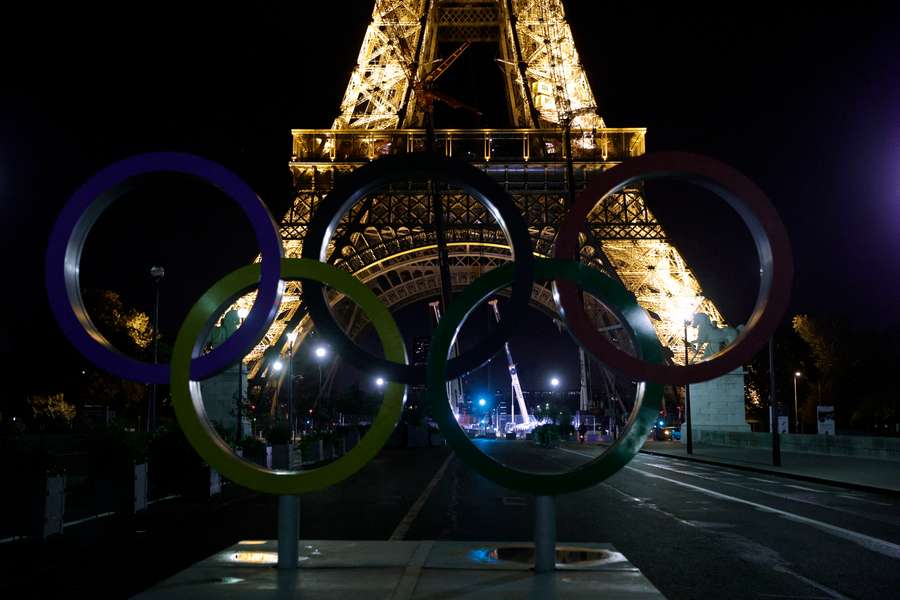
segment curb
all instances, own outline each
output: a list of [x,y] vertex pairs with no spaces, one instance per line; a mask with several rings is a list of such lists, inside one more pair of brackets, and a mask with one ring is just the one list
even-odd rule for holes
[[738,470],[753,472],[819,484],[839,487],[878,494],[900,497],[900,490],[824,478],[788,472],[778,471],[771,468],[758,467],[686,456],[675,455],[663,452],[640,449],[640,453],[656,456],[731,468]]

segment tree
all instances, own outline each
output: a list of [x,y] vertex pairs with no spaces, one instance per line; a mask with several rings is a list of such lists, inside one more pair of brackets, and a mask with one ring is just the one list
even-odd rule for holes
[[[151,345],[156,334],[152,328],[150,318],[147,314],[127,305],[117,292],[106,290],[87,290],[84,295],[88,313],[95,325],[108,341],[122,353],[140,360],[149,360]],[[147,388],[145,384],[123,379],[93,368],[87,368],[81,380],[79,395],[83,402],[97,404],[109,407],[122,414],[136,416],[147,395]]]
[[63,392],[46,395],[36,395],[29,397],[28,402],[31,409],[33,421],[39,431],[69,428],[75,417],[76,411],[73,405],[65,401]]

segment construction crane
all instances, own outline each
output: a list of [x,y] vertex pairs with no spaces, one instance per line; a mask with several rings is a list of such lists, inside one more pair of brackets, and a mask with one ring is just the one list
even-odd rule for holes
[[[531,424],[531,420],[527,410],[521,386],[519,381],[515,364],[513,360],[509,346],[507,341],[504,345],[507,358],[509,371],[511,377],[513,393],[519,406],[520,411],[523,417],[523,425],[530,428]],[[488,302],[492,306],[496,320],[499,324],[500,318],[497,298]],[[513,424],[515,427],[514,409],[511,402],[511,411]]]

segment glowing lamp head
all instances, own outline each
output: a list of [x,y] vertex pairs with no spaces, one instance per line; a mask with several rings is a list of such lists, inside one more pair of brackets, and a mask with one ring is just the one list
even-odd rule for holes
[[282,362],[283,361],[277,360],[273,363],[272,367],[275,373],[281,372],[284,366]]
[[560,384],[560,379],[556,377],[552,377],[554,378],[551,378],[550,382],[553,387],[558,387]]
[[292,346],[296,340],[298,336],[297,332],[291,332],[286,335],[287,340]]
[[478,404],[482,407],[486,405],[486,400],[483,398],[482,398],[478,400]]
[[797,379],[798,378],[802,376],[802,373],[798,371],[794,373],[794,375]]
[[244,307],[240,307],[237,312],[240,319],[242,320],[246,319],[249,313],[249,309],[248,309]]
[[385,385],[385,381],[384,378],[380,377],[375,378],[375,382],[378,387],[382,387]]
[[319,346],[315,348],[314,353],[317,358],[321,359],[327,356],[327,349],[323,346]]

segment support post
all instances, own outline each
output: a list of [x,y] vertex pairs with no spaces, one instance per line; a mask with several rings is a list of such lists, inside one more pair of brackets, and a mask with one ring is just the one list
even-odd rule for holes
[[299,533],[299,496],[293,495],[281,495],[278,499],[278,569],[294,570],[298,567]]
[[769,368],[770,390],[770,412],[771,416],[770,420],[772,433],[772,460],[773,466],[781,467],[780,437],[778,429],[778,411],[776,398],[775,381],[774,350],[774,337],[769,340]]
[[546,573],[555,571],[556,557],[556,527],[555,496],[535,496],[534,556],[534,568],[536,573]]
[[[693,453],[693,446],[692,425],[690,401],[690,385],[685,383],[685,404],[686,426],[686,451],[689,456]],[[689,321],[685,319],[684,327],[685,361],[686,366],[690,364],[689,355],[688,330]]]

